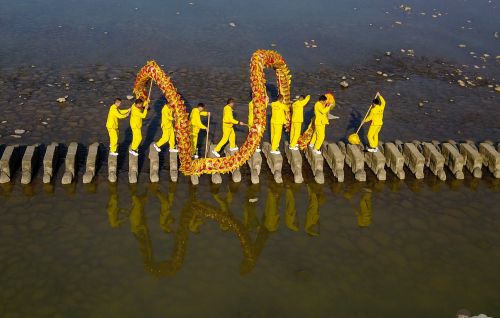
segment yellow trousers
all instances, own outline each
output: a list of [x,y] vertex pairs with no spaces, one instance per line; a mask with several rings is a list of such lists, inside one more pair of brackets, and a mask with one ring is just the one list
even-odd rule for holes
[[292,122],[290,134],[290,147],[295,147],[297,144],[299,138],[300,138],[302,126],[302,122]]
[[283,126],[282,124],[271,124],[271,150],[273,150],[274,151],[279,149],[280,142],[282,134],[282,130]]
[[198,142],[198,137],[199,131],[197,132],[191,132],[192,146],[192,154],[194,155],[196,151]]
[[118,129],[113,129],[107,128],[108,132],[110,141],[110,152],[116,153],[117,152],[118,142]]
[[133,128],[132,131],[132,137],[131,150],[136,151],[137,151],[140,144],[141,144],[142,138],[142,132],[140,128]]
[[379,139],[378,140],[378,135],[382,127],[382,125],[370,125],[367,136],[368,141],[371,148],[375,148],[378,147]]
[[320,150],[325,138],[325,133],[326,125],[315,125],[315,130],[312,138],[310,144],[314,144],[314,149],[319,150]]
[[156,143],[157,146],[160,147],[167,143],[168,141],[170,149],[171,148],[175,148],[175,138],[174,131],[173,127],[162,127],[162,136]]
[[234,129],[233,127],[227,127],[223,126],[223,135],[221,139],[217,145],[214,150],[218,153],[224,145],[229,141],[229,147],[231,148],[235,148],[236,146],[236,139]]

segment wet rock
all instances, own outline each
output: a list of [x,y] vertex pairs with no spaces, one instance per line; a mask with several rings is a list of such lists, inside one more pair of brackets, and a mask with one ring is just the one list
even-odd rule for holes
[[339,83],[342,88],[348,88],[349,86],[348,82],[347,81],[343,81]]
[[15,134],[20,135],[25,133],[27,131],[23,129],[16,129],[14,132]]
[[234,28],[235,26],[236,28],[236,23],[232,22],[229,22],[229,26]]
[[457,82],[461,87],[465,87],[466,85],[464,81],[462,80],[458,80]]

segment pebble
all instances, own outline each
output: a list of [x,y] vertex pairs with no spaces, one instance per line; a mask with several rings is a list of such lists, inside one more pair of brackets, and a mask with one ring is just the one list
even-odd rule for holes
[[44,124],[42,125],[48,125],[48,123],[44,121],[40,123]]
[[21,136],[19,135],[10,135],[11,137],[16,138],[21,138]]
[[395,21],[395,24],[400,25],[402,25],[402,22],[400,21]]
[[4,120],[1,122],[2,124],[7,123],[7,120]]
[[466,46],[465,44],[459,44],[458,47],[463,48],[467,47]]
[[340,86],[344,88],[350,87],[349,86],[349,85],[347,81],[342,81],[341,83],[340,81]]
[[386,51],[388,52],[385,52],[386,57],[387,56],[391,56],[391,52],[390,51]]
[[129,95],[126,96],[127,100],[132,100],[134,97],[135,96]]
[[499,38],[500,36],[498,31],[494,33],[494,37],[497,38]]
[[27,131],[23,129],[16,129],[14,132],[15,134],[20,135],[25,133]]
[[466,85],[464,81],[460,80],[457,81],[460,86],[465,87]]
[[229,22],[229,26],[234,27],[236,27],[236,23],[232,22]]
[[94,82],[94,80],[95,79],[91,78],[87,81],[92,82]]
[[500,92],[500,86],[496,86],[495,89],[496,92]]
[[258,198],[251,198],[248,200],[250,203],[254,203],[258,201]]
[[66,102],[66,97],[60,97],[59,99],[58,97],[56,101],[60,103],[62,103]]

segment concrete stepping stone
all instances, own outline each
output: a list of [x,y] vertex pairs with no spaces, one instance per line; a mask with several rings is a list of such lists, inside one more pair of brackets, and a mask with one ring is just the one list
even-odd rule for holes
[[322,153],[326,161],[333,173],[334,177],[336,177],[338,182],[344,182],[344,173],[345,155],[337,144],[333,143],[327,143],[325,142],[322,147]]
[[[242,177],[241,176],[241,172],[239,168],[238,168],[232,172],[232,180],[237,183],[241,182]],[[225,156],[231,156],[235,154],[237,152],[229,150],[229,146],[228,145],[224,148],[224,152]]]
[[24,185],[31,183],[33,173],[38,157],[38,144],[34,144],[36,145],[31,145],[27,147],[25,151],[22,159],[21,168],[22,169],[21,184],[26,184]]
[[99,148],[99,144],[98,142],[94,142],[89,146],[86,161],[86,168],[85,172],[83,176],[83,183],[86,184],[91,183],[95,176],[96,172],[96,167]]
[[455,177],[455,178],[459,180],[463,180],[464,178],[463,168],[465,164],[465,160],[459,151],[454,141],[449,142],[445,142],[440,145],[441,152],[445,159],[445,164],[450,170]]
[[55,165],[58,159],[57,152],[59,145],[58,143],[52,142],[51,144],[46,147],[46,149],[43,160],[43,183],[46,184],[50,183],[53,177],[54,173]]
[[129,153],[129,162],[128,173],[129,183],[132,184],[136,184],[138,181],[139,168],[138,167],[138,156],[135,156]]
[[255,152],[249,160],[248,163],[250,169],[251,175],[251,180],[252,184],[257,184],[260,182],[259,177],[262,165],[262,156],[260,152]]
[[500,178],[500,154],[494,147],[492,142],[484,142],[479,144],[479,151],[483,158],[483,163],[494,176],[496,178]]
[[2,184],[10,182],[14,171],[13,170],[18,151],[18,145],[8,145],[5,149],[0,160],[0,184]]
[[291,167],[292,172],[294,175],[294,182],[297,183],[302,183],[303,181],[302,170],[302,156],[299,150],[292,150],[289,148],[289,144],[286,140],[284,144],[285,154],[287,159]]
[[263,151],[265,158],[266,156],[266,161],[274,177],[275,182],[278,183],[283,183],[282,174],[282,169],[283,159],[281,154],[271,154],[271,146],[269,142],[264,142],[262,148],[262,153]]
[[385,157],[387,167],[401,180],[405,179],[404,163],[405,163],[404,157],[400,150],[394,143],[390,142],[383,143],[383,153]]
[[150,144],[149,149],[148,157],[150,162],[150,182],[155,183],[159,182],[159,164],[160,164],[158,151],[154,148],[154,142]]
[[460,143],[460,152],[464,158],[467,169],[472,173],[475,178],[482,178],[482,172],[483,158],[474,144],[470,142]]
[[309,147],[307,147],[305,151],[305,156],[313,172],[313,174],[315,178],[316,183],[320,184],[324,184],[324,173],[323,169],[324,161],[323,154],[318,154],[314,153],[313,148]]
[[62,178],[62,181],[61,181],[63,185],[67,185],[72,183],[76,175],[76,170],[75,166],[78,146],[78,143],[72,141],[68,147],[65,159],[65,171]]

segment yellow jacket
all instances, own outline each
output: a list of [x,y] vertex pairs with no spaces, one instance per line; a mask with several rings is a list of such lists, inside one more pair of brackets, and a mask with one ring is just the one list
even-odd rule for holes
[[231,106],[227,105],[224,107],[223,114],[223,126],[228,127],[233,127],[234,124],[238,124],[240,122],[236,120],[235,120],[233,116],[233,110]]
[[164,128],[171,128],[173,123],[173,111],[169,105],[167,104],[165,104],[162,109],[162,114],[161,127]]
[[204,111],[200,112],[200,110],[196,107],[192,109],[189,120],[190,120],[190,125],[192,129],[198,129],[196,130],[203,129],[207,129],[207,127],[202,123],[200,115],[201,116],[207,116],[208,114],[208,112]]
[[121,110],[114,104],[113,103],[110,107],[107,118],[106,127],[106,128],[113,129],[118,129],[118,119],[123,119],[127,117],[127,110]]
[[317,101],[315,104],[314,108],[315,120],[315,125],[327,125],[329,122],[328,118],[328,114],[331,108],[334,107],[334,103],[330,106],[326,106],[321,103],[322,102]]
[[308,103],[310,99],[310,95],[307,95],[304,100],[299,100],[295,101],[292,105],[292,122],[301,123],[303,122],[303,110],[304,106]]
[[130,123],[130,127],[133,129],[140,129],[142,126],[142,120],[147,117],[148,110],[146,107],[143,111],[135,106],[135,102],[131,108]]
[[378,126],[384,125],[383,124],[383,114],[386,104],[386,102],[384,98],[380,95],[379,94],[379,98],[381,102],[381,105],[374,105],[371,109],[369,114],[365,120],[364,122],[367,122],[372,121],[371,125]]
[[280,102],[281,101],[276,101],[271,103],[272,110],[271,123],[272,124],[281,124],[281,125],[285,124],[286,120],[285,113],[289,111],[289,107],[285,104]]

